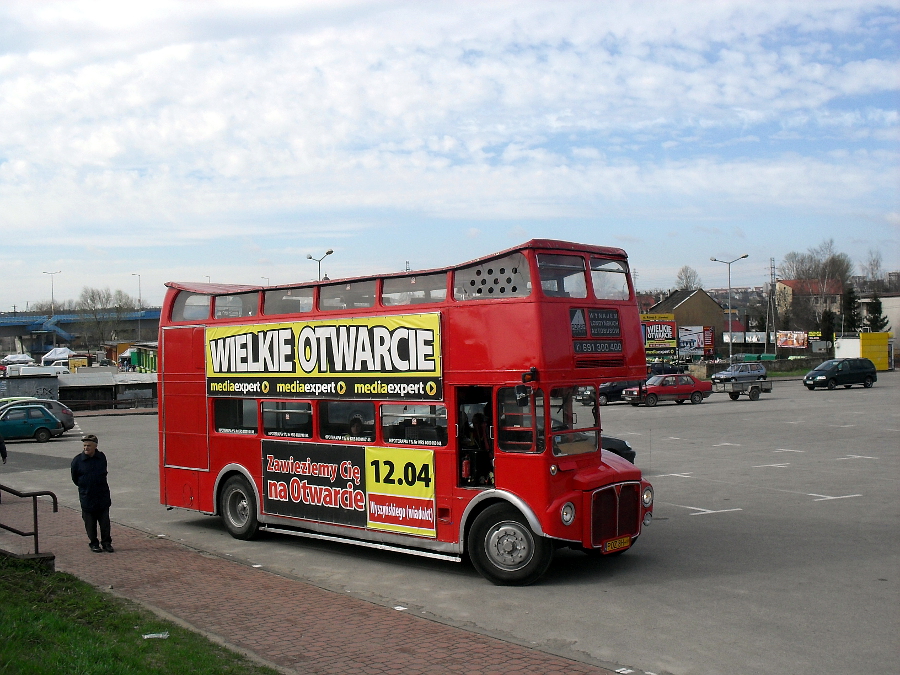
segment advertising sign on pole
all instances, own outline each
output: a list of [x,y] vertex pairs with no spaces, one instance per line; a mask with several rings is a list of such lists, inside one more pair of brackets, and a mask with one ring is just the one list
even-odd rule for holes
[[803,331],[777,331],[776,336],[776,347],[781,348],[790,348],[805,349],[808,345],[808,334]]
[[659,358],[673,358],[678,356],[678,338],[677,327],[672,314],[661,314],[659,315],[642,315],[641,319],[646,355],[648,359]]

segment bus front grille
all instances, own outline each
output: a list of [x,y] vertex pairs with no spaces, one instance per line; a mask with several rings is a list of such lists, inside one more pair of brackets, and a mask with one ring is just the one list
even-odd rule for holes
[[630,482],[611,486],[595,491],[592,496],[591,505],[592,530],[591,535],[591,542],[593,547],[600,547],[604,541],[627,535],[634,537],[639,533],[640,523],[640,483]]

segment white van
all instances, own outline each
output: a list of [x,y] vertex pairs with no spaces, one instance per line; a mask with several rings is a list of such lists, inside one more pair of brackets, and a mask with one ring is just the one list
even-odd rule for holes
[[7,367],[6,373],[7,377],[45,376],[57,376],[61,374],[70,374],[69,369],[65,366],[59,366],[55,365],[51,366],[21,365],[11,365]]

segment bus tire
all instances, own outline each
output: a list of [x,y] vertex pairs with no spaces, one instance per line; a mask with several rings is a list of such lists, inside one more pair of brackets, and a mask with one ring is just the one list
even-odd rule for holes
[[658,398],[656,394],[648,394],[645,403],[647,407],[653,407],[658,403]]
[[233,476],[226,481],[221,493],[220,512],[226,528],[233,538],[243,540],[249,540],[255,537],[259,528],[255,495],[247,481],[243,476]]
[[505,503],[490,505],[476,517],[469,532],[467,545],[470,558],[475,568],[482,576],[495,585],[529,585],[542,576],[550,565],[553,555],[553,544],[544,537],[535,534],[517,509]]
[[691,395],[690,400],[692,404],[699,404],[703,402],[703,396],[701,392],[693,392]]
[[49,441],[51,437],[51,432],[46,428],[41,427],[37,429],[34,434],[35,440],[40,443],[44,443]]

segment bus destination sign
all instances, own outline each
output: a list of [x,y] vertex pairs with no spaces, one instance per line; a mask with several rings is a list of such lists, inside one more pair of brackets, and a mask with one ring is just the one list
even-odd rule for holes
[[212,397],[297,398],[439,400],[443,396],[439,313],[419,314],[281,323],[207,327],[205,332],[207,394]]

